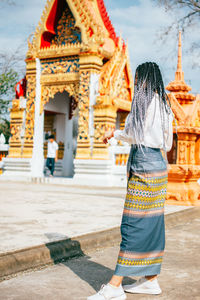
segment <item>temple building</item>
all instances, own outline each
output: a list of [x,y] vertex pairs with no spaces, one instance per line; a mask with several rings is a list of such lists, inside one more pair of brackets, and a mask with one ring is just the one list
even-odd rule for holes
[[42,177],[47,146],[45,140],[47,134],[54,133],[59,144],[59,161],[56,167],[56,175],[71,177],[75,175],[82,177],[83,169],[87,169],[87,173],[92,175],[94,168],[102,173],[101,167],[110,174],[110,160],[109,147],[102,142],[105,131],[115,127],[116,123],[120,127],[131,107],[131,102],[133,95],[133,83],[128,52],[128,48],[121,38],[117,36],[109,18],[103,0],[48,0],[40,21],[32,40],[28,42],[28,50],[26,58],[26,84],[25,93],[22,83],[19,88],[23,91],[13,101],[11,112],[11,128],[12,136],[10,142],[9,156],[5,159],[5,175],[21,175],[33,177]]
[[[26,76],[17,87],[16,96],[12,103],[12,108],[10,114],[12,136],[10,140],[8,157],[4,158],[4,172],[2,176],[34,178],[40,178],[45,181],[44,170],[47,147],[46,137],[50,134],[54,134],[59,145],[58,161],[56,165],[56,176],[66,178],[75,184],[110,186],[126,186],[126,164],[130,149],[130,145],[112,140],[110,145],[105,145],[102,140],[106,130],[116,128],[123,128],[126,117],[131,108],[131,103],[134,91],[134,84],[130,64],[128,49],[122,38],[117,36],[109,18],[103,0],[48,0],[40,21],[32,39],[28,41],[28,50],[26,58]],[[166,88],[169,92],[169,96],[177,124],[177,130],[174,122],[174,141],[172,151],[168,154],[169,168],[168,203],[187,205],[200,205],[200,185],[196,182],[200,177],[200,95],[196,96],[190,93],[191,88],[185,83],[182,67],[181,32],[179,35],[178,62],[175,78]]]

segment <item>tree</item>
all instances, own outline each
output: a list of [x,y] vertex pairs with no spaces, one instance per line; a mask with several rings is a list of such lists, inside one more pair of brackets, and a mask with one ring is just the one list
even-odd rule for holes
[[10,100],[4,98],[10,97],[8,96],[12,95],[13,96],[14,91],[14,87],[18,80],[18,73],[11,69],[6,72],[1,74],[0,75],[0,119],[5,117],[4,116],[8,113],[8,109]]
[[[200,21],[200,1],[198,0],[153,0],[153,3],[154,2],[161,6],[164,6],[167,12],[173,12],[174,14],[174,21],[171,25],[163,29],[160,35],[161,39],[165,39],[169,37],[171,37],[171,35],[175,30],[178,34],[178,30],[180,30],[184,33],[189,32],[190,29],[195,31],[195,27],[199,29]],[[191,45],[189,51],[191,52],[198,58],[198,57],[200,53],[200,38],[198,37]],[[195,63],[196,67],[198,65],[199,67],[199,61],[197,60]]]
[[14,91],[14,87],[18,80],[18,73],[11,69],[6,72],[0,74],[0,135],[2,132],[5,136],[7,143],[10,136],[10,124],[7,118],[10,102],[9,96],[13,97]]
[[11,137],[10,127],[10,123],[9,121],[5,119],[1,124],[0,122],[0,134],[3,133],[5,137],[6,141],[7,144],[9,141],[10,135]]
[[[7,102],[9,98],[11,101],[14,95],[14,87],[19,80],[19,79],[24,77],[25,71],[24,57],[22,53],[24,53],[23,45],[22,47],[21,44],[18,48],[13,50],[13,52],[0,52],[0,95],[1,103]],[[1,115],[6,112],[4,106],[2,106],[0,111],[0,115]]]
[[11,53],[1,52],[0,55],[0,133],[3,133],[5,136],[7,141],[8,141],[10,134],[10,127],[9,123],[8,116],[9,109],[11,105],[11,101],[13,98],[15,93],[14,88],[16,84],[19,80],[20,76],[23,77],[24,72],[24,68],[21,63],[22,61],[22,57],[20,53],[20,51],[21,47]]
[[156,0],[160,5],[164,5],[167,11],[169,10],[173,10],[179,12],[181,11],[183,15],[175,21],[174,26],[175,24],[177,25],[183,30],[184,30],[189,26],[195,24],[197,21],[199,24],[200,20],[200,1],[196,0]]

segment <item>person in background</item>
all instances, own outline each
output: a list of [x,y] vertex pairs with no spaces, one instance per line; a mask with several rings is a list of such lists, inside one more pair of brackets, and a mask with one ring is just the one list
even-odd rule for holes
[[48,169],[49,169],[51,173],[50,176],[53,176],[55,168],[55,162],[57,162],[58,158],[58,144],[56,143],[54,135],[50,135],[48,138],[48,142],[47,157],[46,165]]
[[[165,90],[161,73],[157,63],[147,62],[137,67],[135,78],[135,91],[131,110],[126,120],[124,130],[108,131],[105,135],[103,140],[105,144],[113,136],[116,140],[120,140],[129,143],[131,147],[127,168],[128,178],[128,184],[121,226],[121,232],[122,238],[119,255],[114,273],[109,283],[102,286],[101,290],[96,294],[87,298],[89,300],[125,300],[126,296],[125,292],[136,294],[146,294],[157,295],[161,293],[161,289],[158,282],[157,277],[160,274],[165,245],[164,207],[166,196],[168,175],[167,172],[167,157],[166,153],[171,150],[173,138],[173,114],[170,106],[170,102]],[[125,276],[134,276],[141,277],[134,284],[122,286],[122,281]]]

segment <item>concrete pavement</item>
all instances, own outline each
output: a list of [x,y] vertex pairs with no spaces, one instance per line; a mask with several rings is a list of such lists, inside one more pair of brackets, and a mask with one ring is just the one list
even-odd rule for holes
[[[5,300],[77,300],[86,299],[87,296],[92,294],[100,288],[101,284],[106,283],[110,278],[114,270],[119,248],[116,246],[90,253],[86,256],[75,259],[34,272],[21,274],[15,278],[0,283],[0,299]],[[139,295],[128,295],[127,300],[154,300],[200,300],[200,287],[199,283],[200,273],[200,242],[199,238],[200,226],[200,219],[196,218],[183,225],[174,226],[166,230],[166,250],[161,274],[158,278],[163,291],[162,295],[157,296]],[[134,278],[125,278],[124,282],[125,284],[133,282]]]
[[[59,185],[5,182],[0,182],[0,280],[7,278],[19,272],[37,268],[74,257],[90,250],[104,247],[111,246],[120,242],[119,228],[126,190],[118,188],[97,188]],[[175,206],[166,206],[165,212],[167,216],[166,220],[167,224],[176,225],[177,222],[196,216],[200,211],[189,207]]]
[[[73,186],[42,184],[36,184],[17,182],[6,182],[0,180],[0,254],[1,254],[60,240],[109,229],[120,225],[123,205],[126,192],[125,188],[94,188]],[[176,206],[166,206],[166,214],[188,209],[190,207]]]

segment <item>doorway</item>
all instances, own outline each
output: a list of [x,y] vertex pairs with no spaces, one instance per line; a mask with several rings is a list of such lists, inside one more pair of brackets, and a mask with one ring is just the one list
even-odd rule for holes
[[76,151],[78,131],[77,132],[78,121],[78,117],[76,111],[74,116],[72,116],[71,111],[71,98],[67,92],[62,93],[57,93],[54,98],[49,101],[45,106],[44,111],[44,156],[46,159],[47,153],[47,141],[50,134],[55,134],[55,139],[58,144],[59,148],[58,153],[58,160],[55,166],[55,177],[74,177],[74,163],[73,163]]

